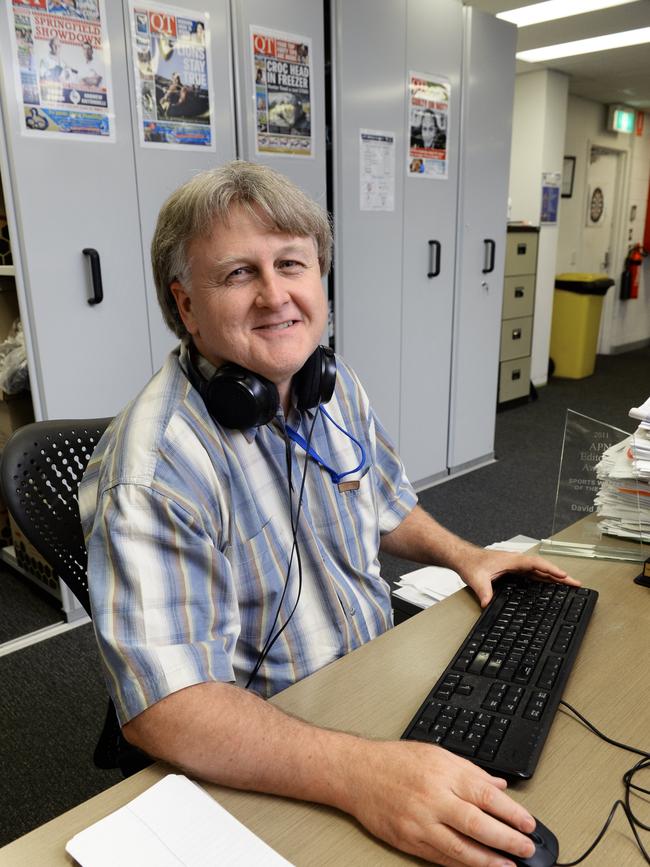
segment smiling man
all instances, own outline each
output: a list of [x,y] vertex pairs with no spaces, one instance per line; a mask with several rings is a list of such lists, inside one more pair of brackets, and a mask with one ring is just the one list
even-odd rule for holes
[[378,742],[312,726],[277,710],[264,699],[382,633],[392,625],[389,587],[380,576],[379,549],[423,563],[438,563],[455,569],[486,605],[494,578],[504,571],[534,571],[558,582],[572,579],[544,559],[483,551],[451,535],[421,509],[401,463],[353,370],[320,343],[328,311],[321,281],[331,262],[331,232],[326,214],[283,176],[263,166],[238,161],[195,177],[171,196],[161,210],[151,250],[159,301],[166,321],[182,342],[149,384],[113,422],[92,457],[79,494],[88,551],[88,572],[95,627],[110,690],[128,741],[204,780],[328,804],[351,813],[373,833],[397,847],[441,864],[502,865],[509,862],[486,847],[531,855],[533,818],[505,794],[506,783],[440,748],[416,742]]

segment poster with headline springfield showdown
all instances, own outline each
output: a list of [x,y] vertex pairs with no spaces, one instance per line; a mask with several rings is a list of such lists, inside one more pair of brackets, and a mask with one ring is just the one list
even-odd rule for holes
[[111,141],[115,139],[109,47],[105,26],[104,0],[12,0],[10,16],[10,34],[13,46],[15,79],[18,102],[24,119],[22,134],[36,136]]
[[256,154],[274,154],[298,157],[313,157],[311,81],[312,77],[312,45],[311,38],[267,30],[252,25],[251,30],[253,65],[252,71],[255,100],[256,141]]

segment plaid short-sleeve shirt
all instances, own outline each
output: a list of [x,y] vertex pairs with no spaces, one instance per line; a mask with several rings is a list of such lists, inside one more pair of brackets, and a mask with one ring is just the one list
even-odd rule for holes
[[359,485],[337,485],[329,472],[293,441],[290,445],[293,517],[306,472],[297,536],[301,570],[293,546],[284,416],[280,413],[269,424],[244,432],[225,429],[210,419],[200,396],[183,372],[185,346],[175,350],[139,396],[112,422],[93,455],[81,485],[79,501],[88,551],[88,573],[94,624],[111,692],[122,724],[171,693],[194,684],[212,680],[245,684],[265,643],[292,615],[250,686],[267,697],[377,636],[392,624],[389,588],[380,575],[378,556],[380,534],[392,531],[415,506],[416,498],[399,459],[354,373],[338,358],[336,389],[325,414],[291,410],[287,421],[305,440],[314,421],[311,446],[339,474],[358,467],[361,451],[349,434],[364,448],[365,465],[344,479]]

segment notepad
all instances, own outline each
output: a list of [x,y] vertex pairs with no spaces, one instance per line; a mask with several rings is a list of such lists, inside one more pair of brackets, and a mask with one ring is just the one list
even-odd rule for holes
[[239,867],[257,867],[261,865],[291,865],[230,814],[198,785],[182,775],[170,774],[124,806],[73,837],[66,846],[66,851],[83,867],[141,867],[145,864],[160,867],[209,867],[231,865]]

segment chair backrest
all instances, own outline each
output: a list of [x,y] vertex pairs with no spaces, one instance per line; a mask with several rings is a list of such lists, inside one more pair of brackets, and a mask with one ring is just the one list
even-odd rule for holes
[[59,420],[36,422],[17,429],[4,447],[0,464],[0,479],[3,493],[8,509],[19,528],[49,564],[57,577],[64,581],[90,616],[90,608],[87,578],[87,555],[78,510],[77,489],[93,451],[112,418],[86,420]]

